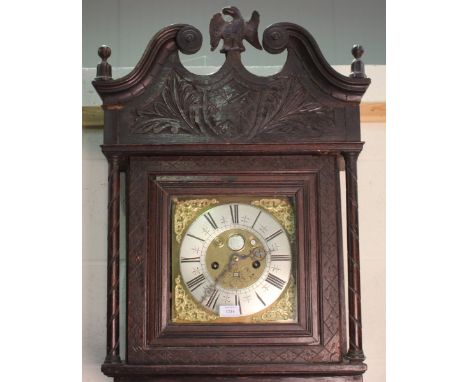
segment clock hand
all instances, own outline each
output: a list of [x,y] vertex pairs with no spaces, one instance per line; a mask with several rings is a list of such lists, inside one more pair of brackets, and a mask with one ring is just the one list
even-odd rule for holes
[[227,272],[231,270],[232,266],[236,264],[236,258],[237,254],[233,253],[230,256],[228,264],[224,267],[220,274],[218,275],[214,281],[213,285],[210,287],[206,288],[205,292],[201,299],[202,302],[213,290],[217,286],[219,282],[227,273]]
[[[213,284],[211,287],[207,288],[201,300],[203,301],[208,295],[212,293],[213,290],[232,268],[240,259],[245,259],[250,257],[253,258],[255,257],[255,253],[259,251],[265,253],[262,249],[257,248],[253,248],[248,254],[231,253],[228,263],[219,274],[215,279]],[[264,256],[257,256],[261,258]]]
[[236,264],[236,256],[238,256],[234,253],[233,252],[230,256],[228,264],[225,266],[223,270],[218,276],[215,280],[215,286],[221,278],[229,271],[231,270],[232,266]]

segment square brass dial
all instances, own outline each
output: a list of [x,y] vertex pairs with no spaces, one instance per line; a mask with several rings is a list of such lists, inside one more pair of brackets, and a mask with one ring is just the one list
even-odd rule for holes
[[171,319],[172,323],[286,323],[297,322],[296,293],[296,268],[295,211],[293,198],[282,196],[235,196],[231,195],[201,196],[173,197],[171,201],[171,254],[172,286]]

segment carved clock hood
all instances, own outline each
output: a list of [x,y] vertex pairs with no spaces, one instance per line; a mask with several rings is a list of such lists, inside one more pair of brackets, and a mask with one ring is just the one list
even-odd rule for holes
[[100,65],[101,71],[93,84],[103,100],[103,107],[106,112],[106,124],[112,119],[119,118],[118,131],[113,131],[106,125],[105,144],[161,144],[212,143],[232,142],[245,144],[258,142],[293,143],[336,141],[350,142],[360,140],[359,129],[359,103],[370,82],[363,72],[354,73],[353,77],[346,77],[335,71],[326,61],[313,37],[303,28],[291,23],[277,23],[267,28],[263,35],[263,48],[272,55],[288,50],[287,61],[279,73],[266,77],[259,77],[246,70],[241,61],[240,55],[245,49],[242,42],[244,38],[258,49],[262,49],[257,37],[258,13],[254,12],[250,21],[244,21],[236,7],[224,8],[224,13],[235,17],[231,23],[225,22],[220,13],[214,16],[210,25],[211,45],[214,50],[222,38],[224,42],[221,51],[226,54],[226,61],[217,73],[207,76],[202,76],[191,73],[181,64],[178,53],[193,54],[200,49],[203,35],[195,28],[185,24],[173,25],[162,30],[154,36],[139,62],[131,73],[121,79],[112,79],[109,71],[102,70],[109,67],[106,61],[110,54],[109,48],[99,50],[104,62]]
[[[353,60],[349,77],[339,74],[326,61],[313,37],[303,27],[287,22],[273,24],[264,31],[261,44],[258,37],[259,13],[255,10],[247,22],[236,7],[227,7],[212,17],[209,27],[211,50],[219,49],[227,57],[222,67],[212,75],[202,76],[191,73],[180,62],[179,53],[196,54],[202,45],[202,34],[195,27],[185,24],[172,25],[159,31],[149,43],[141,59],[129,74],[113,80],[111,66],[107,61],[111,54],[110,47],[102,46],[98,52],[101,59],[93,85],[104,103],[104,142],[102,149],[109,163],[108,250],[107,355],[101,370],[117,382],[198,381],[210,375],[215,381],[290,381],[292,377],[299,382],[310,381],[360,382],[365,369],[361,327],[357,177],[357,158],[361,149],[359,104],[371,81],[365,76],[361,45],[352,48]],[[262,196],[287,198],[295,212],[290,214],[296,228],[289,236],[297,258],[297,321],[285,324],[236,325],[180,324],[170,319],[171,299],[188,299],[180,276],[171,290],[171,259],[175,259],[170,243],[180,241],[185,225],[177,226],[179,215],[172,216],[174,203],[189,196],[188,207],[218,195],[229,199],[231,203]],[[121,360],[119,342],[119,274],[120,174],[125,172],[127,229],[126,341],[125,360]],[[240,61],[245,43],[274,55],[287,50],[287,59],[279,74],[263,77],[253,75]],[[345,304],[344,268],[342,252],[339,162],[341,157],[345,160],[348,281],[348,309]],[[193,304],[188,300],[175,308],[189,309]]]

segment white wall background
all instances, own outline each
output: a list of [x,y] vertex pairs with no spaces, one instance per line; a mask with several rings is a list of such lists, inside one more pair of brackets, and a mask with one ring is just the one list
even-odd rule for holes
[[[362,140],[366,142],[358,163],[362,285],[362,302],[364,349],[369,369],[365,375],[365,382],[385,382],[385,123],[367,123],[362,125]],[[107,178],[107,163],[100,149],[103,133],[102,129],[83,129],[83,318],[83,382],[103,382],[111,380],[100,373],[100,366],[105,356],[106,334],[106,298]],[[385,102],[385,66],[367,66],[367,72],[373,82],[363,101],[368,102]],[[95,73],[95,69],[85,68],[83,72],[83,105],[97,105],[101,102],[90,84]],[[248,69],[260,75],[267,75],[280,69],[279,67],[256,67]],[[131,68],[114,68],[115,78],[128,72]],[[200,73],[214,71],[212,67],[188,68]],[[345,74],[349,74],[349,66],[335,66],[335,69]],[[124,260],[124,244],[121,251],[122,265]],[[342,189],[344,190],[344,173],[342,173]],[[122,335],[121,342],[123,351],[125,340]],[[344,207],[345,200],[343,194],[342,202]],[[123,242],[124,236],[122,231],[121,237]],[[121,307],[125,307],[122,300]]]
[[[253,10],[258,10],[260,14],[259,36],[261,41],[262,31],[275,22],[293,22],[306,28],[318,42],[326,59],[333,65],[349,64],[352,59],[350,49],[354,43],[361,43],[366,48],[365,59],[368,64],[385,65],[385,0],[216,0],[174,0],[166,1],[144,0],[83,0],[83,67],[94,67],[98,63],[97,48],[102,44],[109,45],[113,51],[110,63],[117,67],[133,67],[140,58],[149,40],[160,29],[172,23],[186,23],[195,26],[202,32],[204,43],[200,51],[190,57],[190,65],[208,65],[221,66],[224,56],[216,52],[210,53],[208,27],[212,15],[228,5],[237,6],[246,20],[250,19]],[[272,55],[257,50],[246,43],[247,50],[243,55],[244,65],[259,65],[263,66],[280,65],[284,60],[284,55]]]

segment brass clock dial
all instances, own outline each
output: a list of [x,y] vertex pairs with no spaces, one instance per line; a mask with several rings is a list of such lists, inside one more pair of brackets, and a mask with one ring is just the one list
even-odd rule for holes
[[181,236],[180,246],[176,260],[184,289],[197,308],[209,312],[210,317],[248,317],[271,308],[291,285],[292,276],[293,253],[291,246],[291,238],[285,226],[268,209],[242,201],[215,204],[200,210],[189,223]]

